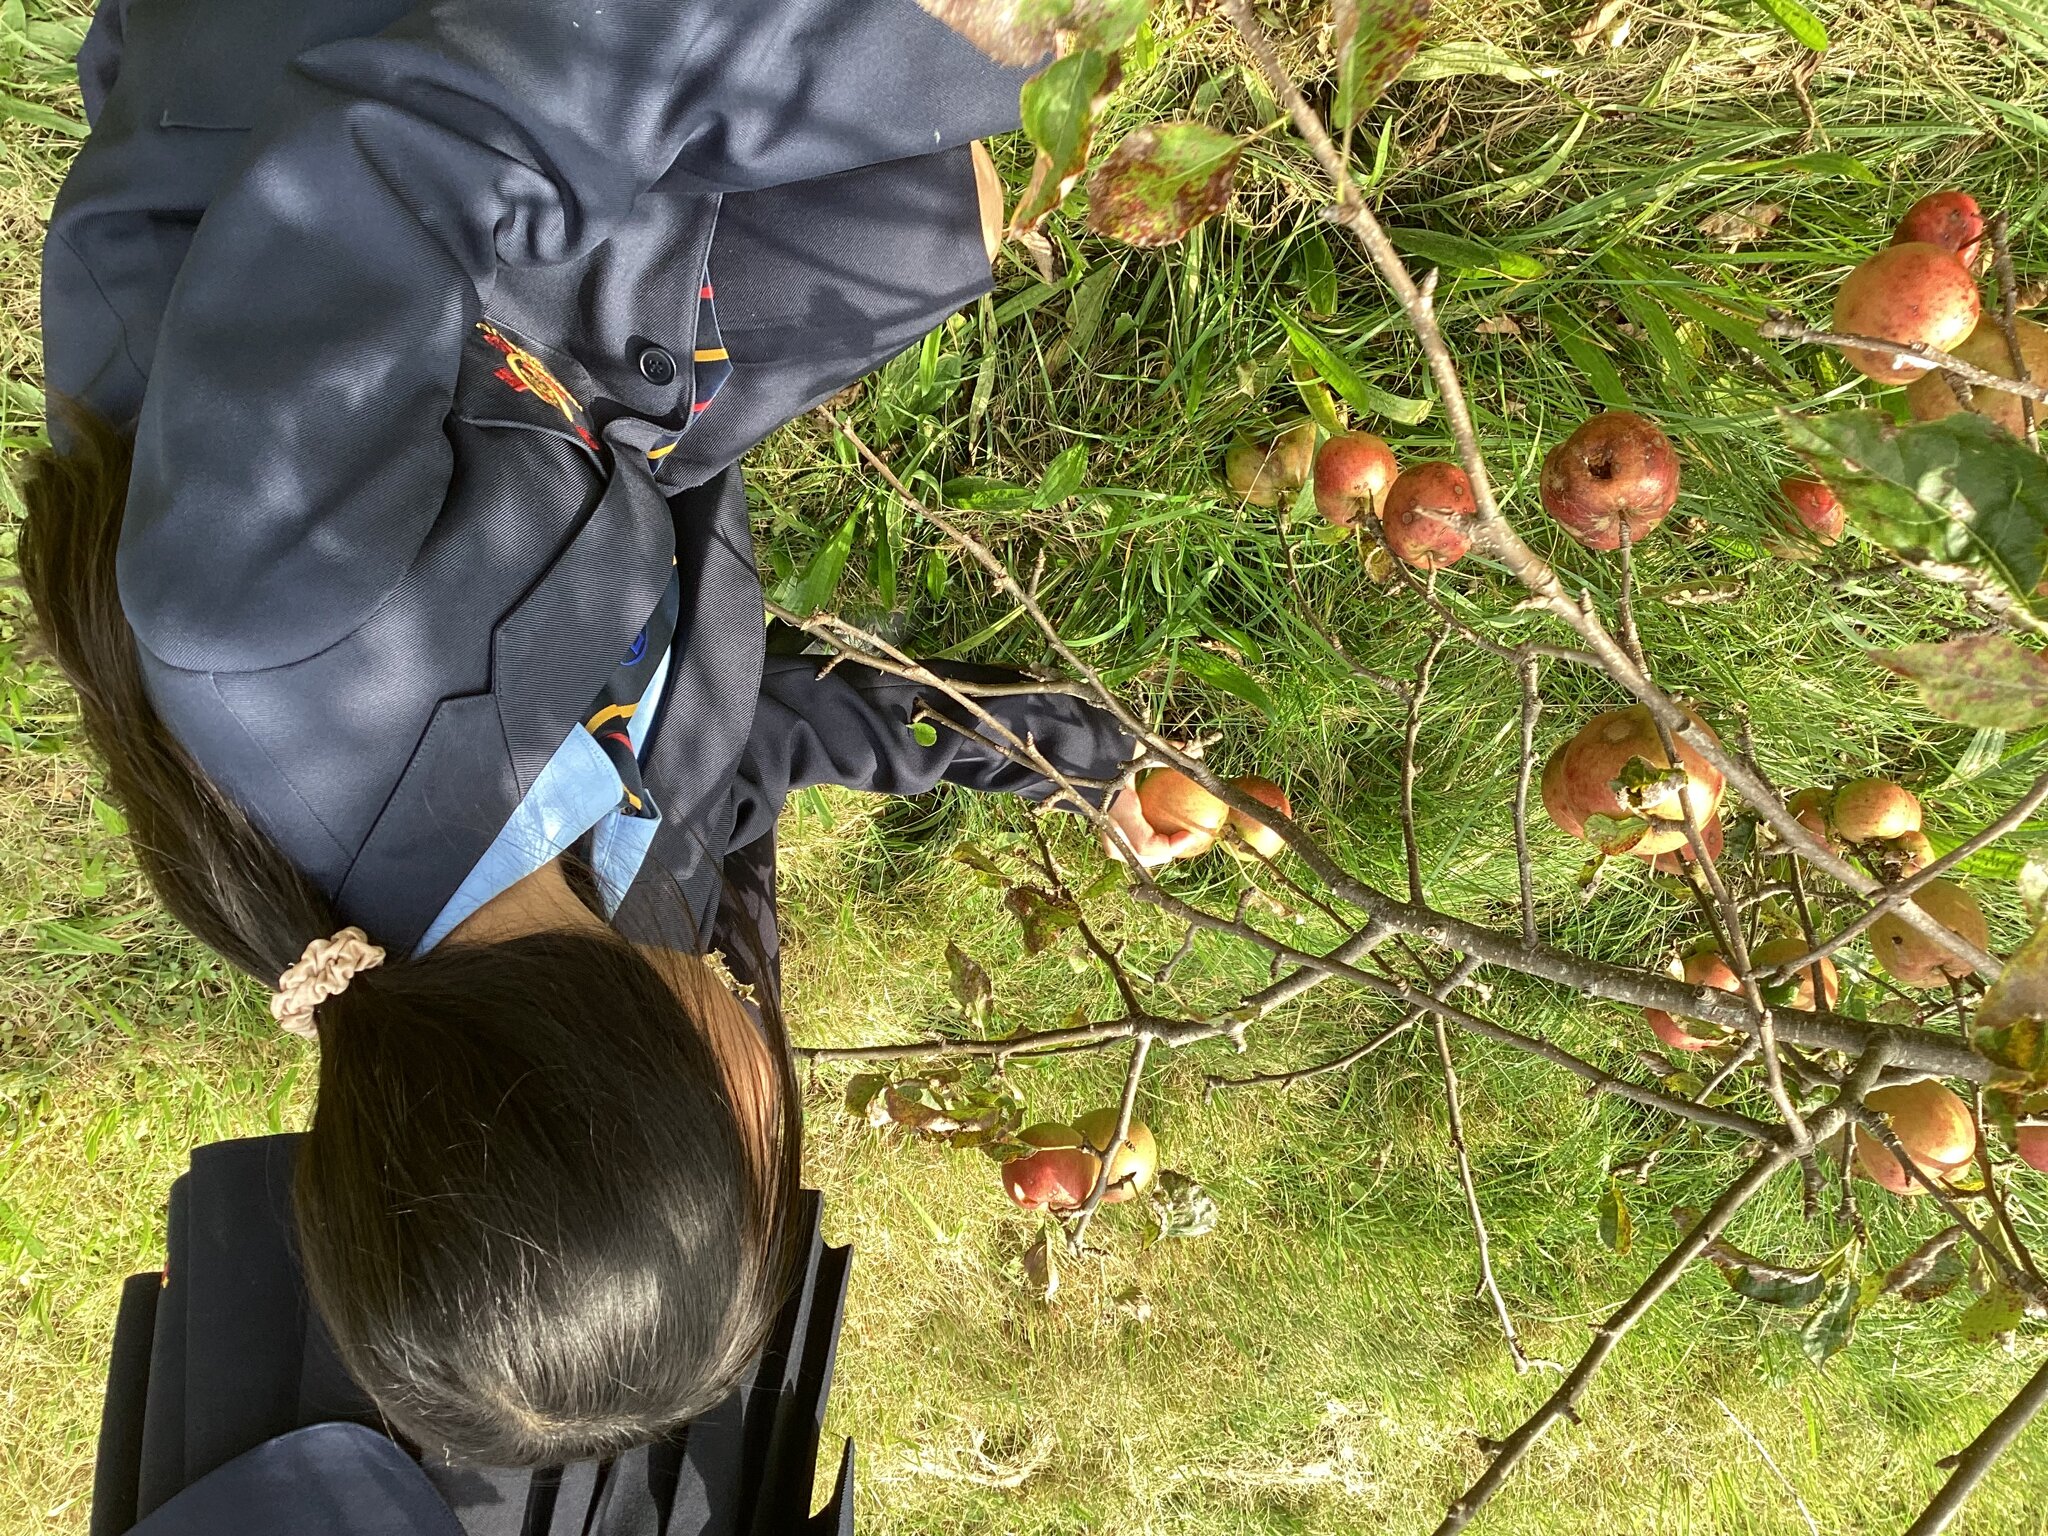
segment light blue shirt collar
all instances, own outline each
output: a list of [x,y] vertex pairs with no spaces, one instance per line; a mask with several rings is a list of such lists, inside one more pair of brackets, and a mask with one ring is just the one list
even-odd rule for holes
[[[512,816],[423,936],[415,952],[423,955],[490,900],[549,863],[593,829],[592,859],[605,915],[614,913],[638,874],[661,822],[661,813],[650,792],[644,796],[647,815],[633,817],[622,812],[624,786],[615,767],[589,731],[578,724],[546,764]],[[628,723],[628,736],[636,756],[642,756],[668,677],[672,651],[664,656]]]

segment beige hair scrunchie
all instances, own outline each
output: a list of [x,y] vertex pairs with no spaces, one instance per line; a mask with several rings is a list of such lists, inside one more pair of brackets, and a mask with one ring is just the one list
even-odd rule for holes
[[329,938],[311,940],[299,960],[281,975],[269,1009],[282,1030],[308,1039],[316,1038],[315,1013],[320,1004],[342,992],[356,974],[382,964],[386,951],[369,943],[364,929],[350,925]]

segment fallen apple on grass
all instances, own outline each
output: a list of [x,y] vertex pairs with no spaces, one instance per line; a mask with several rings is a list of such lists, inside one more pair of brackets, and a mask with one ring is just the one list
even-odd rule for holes
[[[1930,1080],[1876,1089],[1866,1097],[1866,1107],[1883,1115],[1914,1166],[1936,1182],[1944,1181],[1972,1161],[1978,1143],[1969,1105],[1941,1083]],[[1895,1195],[1914,1196],[1925,1190],[1879,1139],[1859,1125],[1854,1130],[1854,1152],[1862,1173]]]
[[[1869,931],[1870,947],[1881,968],[1899,985],[1911,988],[1938,988],[1973,974],[1970,963],[1910,926],[1896,911],[1890,911],[1873,923]],[[1952,933],[1982,949],[1989,945],[1988,925],[1980,905],[1967,890],[1949,880],[1937,878],[1915,892],[1912,899],[1924,911]]]
[[1333,526],[1348,527],[1379,516],[1378,510],[1397,475],[1396,460],[1387,442],[1371,433],[1353,432],[1328,439],[1316,453],[1313,472],[1315,504],[1320,514]]
[[1391,552],[1405,563],[1423,570],[1436,570],[1454,563],[1467,553],[1472,545],[1467,529],[1478,512],[1469,478],[1460,466],[1445,462],[1429,462],[1411,466],[1397,478],[1386,496],[1381,519],[1384,536]]
[[1281,432],[1267,443],[1236,443],[1225,453],[1225,479],[1235,493],[1249,503],[1263,507],[1275,507],[1309,481],[1315,454],[1315,428],[1313,422],[1302,422]]
[[[1668,1047],[1684,1051],[1698,1051],[1720,1043],[1728,1037],[1713,1026],[1694,1020],[1677,1018],[1665,1010],[1645,1007],[1644,1017],[1659,1040]],[[1730,993],[1741,993],[1740,979],[1721,953],[1711,947],[1687,955],[1681,964],[1680,978],[1690,985]],[[1696,1025],[1713,1033],[1694,1034],[1687,1025]]]
[[1682,770],[1673,769],[1648,708],[1638,705],[1597,714],[1545,766],[1542,797],[1554,823],[1571,835],[1594,842],[1587,829],[1587,818],[1598,816],[1613,822],[1639,821],[1646,825],[1624,842],[1602,847],[1602,851],[1651,857],[1688,847],[1683,817],[1688,808],[1702,830],[1715,819],[1724,786],[1722,775],[1682,738],[1677,743]]
[[1624,530],[1632,547],[1661,523],[1676,502],[1681,472],[1674,447],[1656,423],[1631,411],[1609,411],[1591,418],[1545,455],[1538,491],[1545,510],[1581,544],[1600,552],[1619,548]]
[[1782,559],[1801,561],[1812,559],[1821,547],[1833,546],[1839,541],[1845,528],[1846,512],[1835,493],[1825,482],[1807,477],[1787,477],[1778,482],[1780,501],[1791,514],[1793,537],[1787,541],[1766,543],[1766,551]]
[[[1981,320],[1965,339],[1949,350],[1955,357],[2002,378],[2016,377],[2005,333],[1996,321],[1988,317]],[[1938,421],[1965,409],[1945,374],[1938,370],[1924,373],[1907,386],[1906,400],[1909,412],[1917,421]],[[2026,413],[2021,396],[1988,386],[1973,385],[1969,410],[1996,423],[2017,438],[2025,435]],[[2015,318],[2014,328],[2029,377],[2036,383],[2048,382],[2048,327],[2023,318]],[[2037,427],[2048,424],[2048,406],[2035,402],[2031,411]]]
[[1860,778],[1839,786],[1829,806],[1829,821],[1836,835],[1850,844],[1891,840],[1921,829],[1923,813],[1916,796],[1899,784],[1879,778]]
[[1967,192],[1951,189],[1924,196],[1909,209],[1894,232],[1892,245],[1920,242],[1936,245],[1956,255],[1965,268],[1974,271],[1980,260],[1986,225],[1977,201]]

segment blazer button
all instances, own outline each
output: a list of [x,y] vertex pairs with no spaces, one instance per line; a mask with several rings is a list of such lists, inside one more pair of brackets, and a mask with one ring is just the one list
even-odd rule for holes
[[678,371],[676,361],[669,352],[659,346],[649,346],[640,352],[637,361],[638,369],[645,380],[654,386],[667,386],[675,381]]

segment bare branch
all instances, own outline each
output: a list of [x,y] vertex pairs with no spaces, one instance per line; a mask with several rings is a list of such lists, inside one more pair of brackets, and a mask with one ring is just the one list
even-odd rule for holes
[[[1995,317],[2000,327],[2018,381],[2032,381],[2032,376],[2017,329],[2017,287],[2010,249],[2008,213],[2000,209],[1989,222],[1987,236],[1993,250],[1993,268],[1998,284],[1999,302]],[[2035,401],[2021,393],[2019,397],[2025,439],[2037,452],[2040,447]]]
[[1087,1199],[1076,1214],[1068,1233],[1069,1248],[1074,1252],[1080,1252],[1087,1227],[1108,1192],[1112,1172],[1129,1130],[1145,1064],[1153,1041],[1151,1033],[1140,1033],[1136,1037],[1123,1089],[1114,1131],[1103,1153],[1094,1184]]
[[1951,1458],[1952,1474],[1904,1536],[1933,1536],[1947,1528],[1977,1485],[2048,1401],[2048,1364],[2044,1364],[1968,1447]]
[[1772,310],[1758,328],[1761,337],[1867,352],[1931,364],[1960,377],[1975,387],[1996,389],[2035,401],[2048,402],[2048,385],[2003,377],[1931,346],[1811,329],[1784,311]]
[[[1493,1495],[1532,1446],[1559,1418],[1576,1417],[1577,1406],[1613,1350],[1713,1240],[1717,1239],[1738,1211],[1794,1158],[1790,1142],[1773,1143],[1743,1175],[1730,1185],[1628,1300],[1598,1326],[1586,1352],[1554,1394],[1494,1450],[1492,1460],[1477,1480],[1452,1504],[1436,1529],[1436,1536],[1455,1536]],[[1841,1097],[1815,1117],[1815,1133],[1824,1139],[1840,1126],[1846,1114],[1874,1084],[1887,1056],[1882,1042],[1866,1053]]]

